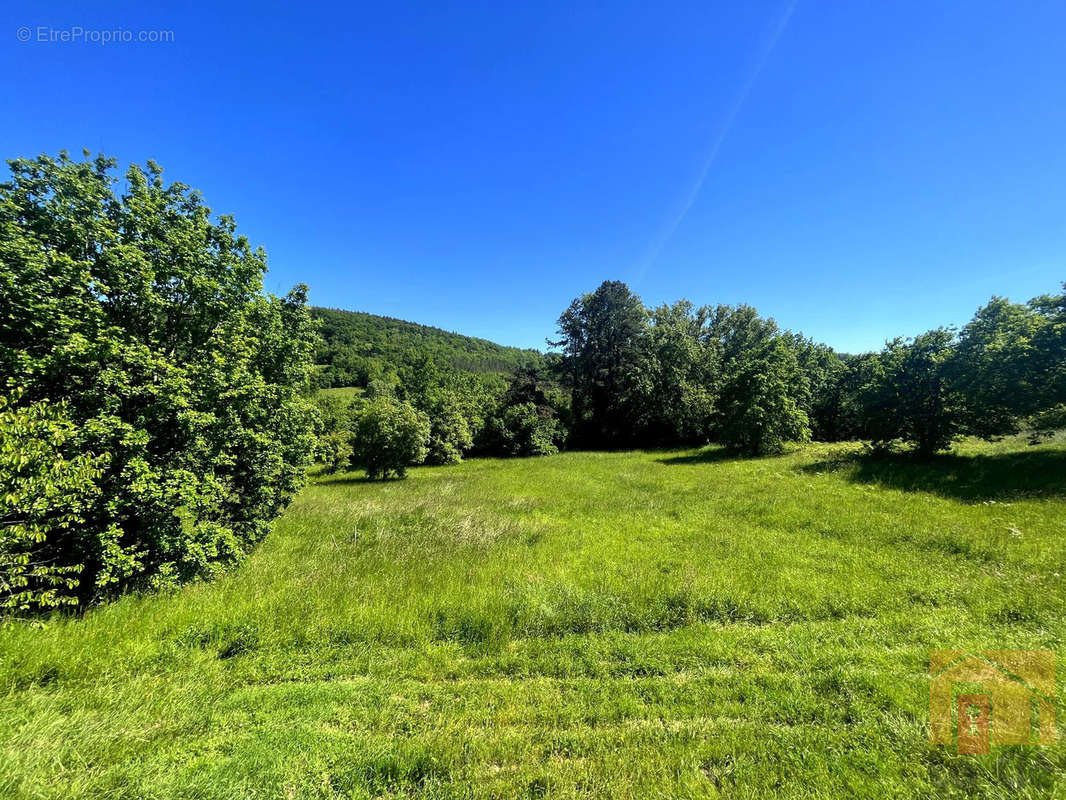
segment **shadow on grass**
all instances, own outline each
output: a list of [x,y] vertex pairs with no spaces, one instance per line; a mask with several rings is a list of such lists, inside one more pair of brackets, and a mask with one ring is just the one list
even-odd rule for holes
[[1066,498],[1066,450],[1036,450],[1032,452],[1020,452],[980,455],[943,454],[922,460],[911,454],[852,454],[799,467],[798,471],[806,473],[843,472],[850,481],[911,492],[926,492],[965,502],[998,501],[1028,498]]
[[348,472],[340,472],[332,474],[323,473],[313,479],[314,485],[361,484],[365,483],[374,484],[386,484],[404,480],[403,478],[371,479],[362,473]]
[[747,455],[716,446],[710,446],[702,449],[697,452],[684,455],[679,455],[657,459],[658,463],[669,465],[703,464],[736,461],[749,461],[776,458],[783,454],[769,454],[761,456],[753,456]]

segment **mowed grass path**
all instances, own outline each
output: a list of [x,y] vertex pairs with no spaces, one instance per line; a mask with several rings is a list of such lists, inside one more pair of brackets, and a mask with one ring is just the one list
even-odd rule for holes
[[415,469],[404,482],[368,483],[353,474],[318,478],[295,502],[247,565],[217,581],[164,596],[128,597],[78,618],[0,631],[0,796],[7,797],[802,797],[1066,797],[1062,718],[1057,746],[997,748],[988,757],[962,756],[928,745],[928,658],[930,649],[1050,648],[1066,658],[1066,446],[970,445],[929,465],[847,458],[853,447],[815,445],[776,459],[730,460],[717,451],[574,453],[536,460],[474,460],[456,467]]

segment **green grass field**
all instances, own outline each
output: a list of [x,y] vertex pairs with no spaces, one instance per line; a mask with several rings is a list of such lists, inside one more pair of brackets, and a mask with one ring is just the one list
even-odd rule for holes
[[332,388],[321,388],[316,391],[321,395],[331,397],[335,397],[344,402],[349,403],[355,399],[363,396],[364,390],[359,387],[336,387]]
[[0,797],[729,797],[1066,797],[1066,759],[1061,708],[1057,746],[995,748],[989,756],[968,756],[928,744],[928,660],[930,649],[1046,648],[1066,656],[1066,442],[1041,446],[967,444],[930,464],[858,458],[856,447],[814,445],[776,459],[730,460],[719,451],[574,453],[536,460],[473,460],[456,467],[415,469],[405,482],[367,483],[357,473],[317,478],[293,504],[248,564],[219,580],[164,596],[128,597],[82,617],[0,631]]

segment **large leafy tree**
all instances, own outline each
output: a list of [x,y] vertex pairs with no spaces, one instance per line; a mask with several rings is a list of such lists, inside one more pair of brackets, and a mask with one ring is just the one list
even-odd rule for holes
[[642,400],[649,392],[649,367],[647,355],[647,312],[641,300],[621,281],[605,281],[593,292],[575,299],[558,320],[559,339],[551,344],[562,348],[562,367],[572,389],[576,439],[582,444],[615,446],[633,443],[642,427]]
[[860,390],[863,429],[878,447],[884,447],[897,440],[912,444],[920,455],[927,456],[949,447],[954,437],[965,430],[963,401],[953,376],[953,360],[955,356],[955,334],[948,329],[938,328],[910,340],[894,339],[868,366],[868,381]]
[[1033,382],[1039,385],[1037,393],[1045,407],[1061,406],[1066,403],[1066,284],[1063,284],[1063,294],[1041,296],[1031,301],[1029,306],[1041,315],[1044,322],[1034,334],[1033,343],[1036,352],[1034,360],[1037,377]]
[[533,367],[516,370],[506,391],[494,412],[490,415],[478,436],[478,450],[486,454],[501,456],[531,456],[550,455],[557,452],[567,437],[567,427],[563,419],[569,419],[569,408],[564,394],[547,376],[547,370],[541,371]]
[[[63,155],[10,161],[11,179],[0,185],[0,369],[7,391],[18,395],[11,408],[24,415],[46,403],[62,409],[62,420],[53,423],[52,450],[34,457],[55,460],[57,473],[78,481],[78,509],[35,521],[30,562],[77,577],[77,587],[32,578],[23,588],[20,603],[57,602],[57,593],[77,601],[94,599],[134,583],[159,585],[210,574],[244,556],[302,483],[314,441],[310,378],[316,337],[306,306],[306,287],[298,287],[284,298],[262,295],[265,254],[252,248],[229,217],[214,218],[198,193],[181,183],[165,184],[160,166],[130,167],[118,192],[115,161],[103,157],[77,162]],[[1,479],[30,491],[34,481],[7,472]],[[5,554],[7,562],[26,561],[24,551]]]
[[1011,303],[1003,298],[995,298],[978,310],[973,318],[961,331],[949,369],[950,380],[962,395],[961,422],[967,432],[985,438],[1017,432],[1021,419],[1038,411],[1047,401],[1047,372],[1042,367],[1040,342],[1049,321],[1031,306]]
[[760,318],[754,308],[747,306],[718,306],[711,319],[707,345],[715,350],[721,365],[721,381],[714,426],[715,437],[730,449],[749,455],[778,453],[788,441],[804,441],[810,438],[809,420],[803,406],[809,402],[808,382],[799,365],[794,348],[778,330],[773,320]]
[[800,370],[807,382],[807,393],[799,397],[804,412],[808,417],[813,438],[825,441],[835,441],[846,437],[844,381],[847,368],[843,359],[828,345],[820,344],[805,336],[787,332],[784,336],[786,342],[794,352]]
[[719,387],[721,365],[716,348],[706,346],[711,311],[707,308],[695,308],[690,301],[683,300],[670,305],[662,305],[651,312],[647,346],[649,357],[646,362],[650,373],[649,394],[644,400],[644,425],[643,437],[648,443],[659,445],[704,442],[709,434]]

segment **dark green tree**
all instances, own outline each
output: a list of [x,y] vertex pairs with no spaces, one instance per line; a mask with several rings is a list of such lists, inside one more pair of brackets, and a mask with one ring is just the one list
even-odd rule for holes
[[1048,404],[1046,372],[1041,366],[1041,351],[1038,343],[1049,320],[1029,305],[1013,304],[1003,298],[995,298],[978,310],[973,318],[962,330],[947,369],[948,379],[960,394],[961,427],[968,433],[985,438],[1014,433],[1019,430],[1022,419],[1035,413]]
[[711,311],[706,308],[696,309],[690,301],[683,300],[671,305],[662,305],[652,311],[647,336],[647,358],[643,361],[649,373],[649,380],[644,383],[649,392],[642,400],[643,409],[641,438],[644,443],[655,445],[705,442],[710,432],[721,375],[717,349],[706,346]]
[[868,382],[860,389],[861,427],[878,448],[884,448],[899,440],[913,445],[918,454],[926,457],[949,447],[954,438],[965,430],[963,400],[953,381],[956,335],[948,329],[938,328],[910,340],[896,339],[888,343],[883,351],[869,365]]
[[1066,283],[1062,294],[1041,296],[1031,301],[1029,306],[1042,316],[1044,324],[1040,325],[1033,338],[1035,376],[1032,380],[1043,407],[1050,408],[1066,404]]
[[807,379],[800,369],[794,350],[772,320],[760,318],[754,308],[744,305],[736,307],[718,306],[710,319],[707,342],[720,366],[720,386],[713,428],[713,437],[730,449],[748,455],[773,454],[782,450],[787,441],[806,441],[810,436],[809,421],[803,409],[809,398]]
[[557,453],[566,439],[568,431],[563,418],[568,418],[568,403],[565,394],[548,378],[535,368],[525,368],[516,371],[498,407],[485,423],[478,436],[478,451],[485,454],[508,457],[549,455]]
[[584,445],[619,446],[634,443],[642,426],[643,398],[650,394],[650,375],[647,350],[647,312],[641,300],[621,281],[605,281],[596,291],[575,299],[558,320],[559,339],[549,344],[562,348],[562,368],[572,390],[575,440]]
[[783,335],[786,342],[795,353],[798,366],[807,383],[808,391],[801,397],[802,409],[807,416],[810,424],[812,438],[822,441],[838,441],[847,437],[847,426],[843,417],[845,402],[844,390],[845,363],[833,349],[826,345],[817,343],[805,336],[789,332]]
[[352,455],[351,440],[351,421],[352,411],[350,402],[333,394],[318,392],[315,397],[316,406],[318,413],[316,457],[324,466],[328,473],[335,473],[348,466]]

